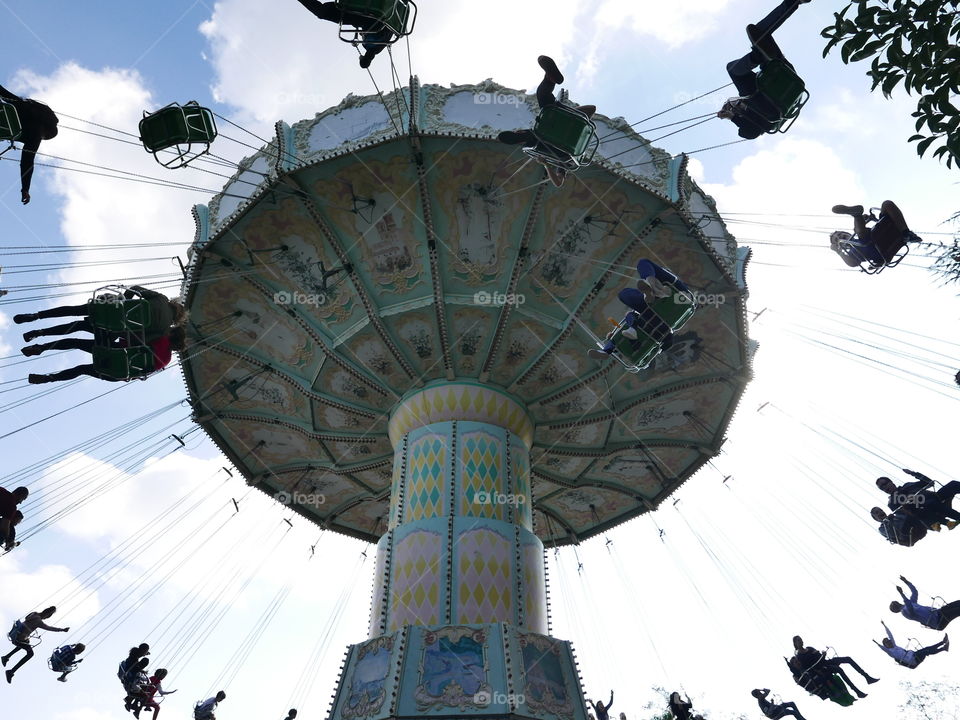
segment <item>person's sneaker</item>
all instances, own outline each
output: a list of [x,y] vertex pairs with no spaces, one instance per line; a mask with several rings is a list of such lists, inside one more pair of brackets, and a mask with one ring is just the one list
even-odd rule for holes
[[359,58],[359,64],[361,68],[365,69],[369,68],[371,64],[374,56],[369,54],[365,54]]
[[948,651],[949,649],[949,638],[947,634],[946,633],[943,640],[944,650],[944,651]]
[[22,337],[25,342],[30,343],[34,341],[39,335],[34,331],[29,331],[24,333]]
[[13,672],[9,670],[5,672],[6,679],[9,685],[12,682]]
[[544,55],[538,56],[538,64],[543,69],[548,80],[556,84],[562,84],[564,81],[564,77],[558,68],[554,60],[548,56]]
[[588,356],[594,359],[604,360],[610,357],[609,353],[606,353],[598,349],[589,349],[587,352]]
[[638,340],[638,335],[636,329],[632,327],[627,327],[622,331],[622,335],[632,340]]
[[589,118],[593,116],[597,109],[595,105],[579,105],[576,109],[584,114]]
[[66,678],[61,676],[56,679],[61,682],[66,682]]
[[866,675],[866,680],[868,684],[873,684],[880,681],[878,680],[880,679],[867,676]]
[[861,205],[854,206],[836,205],[832,207],[832,212],[836,214],[845,214],[858,217],[863,215],[864,207]]
[[51,382],[46,376],[38,374],[28,374],[28,383],[33,384],[41,384]]
[[41,354],[43,350],[42,346],[38,345],[29,345],[21,349],[21,353],[26,356],[35,356]]
[[7,666],[8,658],[4,656],[5,657],[0,657],[0,662],[5,668],[6,664]]
[[937,522],[936,522],[934,523],[933,523],[929,526],[932,531],[936,532],[940,532],[941,530],[941,523]]
[[38,314],[34,313],[28,314],[18,314],[13,317],[13,321],[18,324],[33,322],[39,319]]

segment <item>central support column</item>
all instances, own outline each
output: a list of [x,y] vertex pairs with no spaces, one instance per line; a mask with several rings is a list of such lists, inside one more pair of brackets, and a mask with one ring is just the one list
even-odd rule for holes
[[476,384],[443,384],[422,390],[404,400],[391,417],[390,432],[395,452],[389,531],[378,544],[378,564],[371,620],[371,636],[392,632],[408,625],[430,626],[453,623],[507,623],[539,633],[547,633],[546,601],[542,542],[533,534],[529,452],[533,427],[523,408],[512,398]]
[[548,636],[543,545],[533,532],[529,456],[534,428],[523,406],[509,394],[472,382],[438,382],[405,396],[391,414],[390,435],[395,452],[389,531],[379,540],[369,640],[350,649],[330,716],[332,720],[419,718],[431,716],[584,719],[584,704],[571,647]]

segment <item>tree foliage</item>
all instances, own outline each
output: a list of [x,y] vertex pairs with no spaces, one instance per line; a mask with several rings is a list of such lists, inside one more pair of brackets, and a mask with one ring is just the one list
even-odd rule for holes
[[917,143],[917,154],[922,156],[932,148],[934,157],[946,161],[948,168],[955,163],[960,167],[960,110],[955,103],[960,92],[960,49],[957,44],[960,39],[960,0],[854,0],[835,15],[835,24],[822,29],[821,35],[829,41],[823,51],[824,58],[835,47],[840,45],[841,60],[846,64],[873,58],[868,75],[872,80],[872,91],[879,87],[887,98],[902,81],[908,94],[919,94],[917,109],[911,114],[916,120],[916,133],[908,140]]

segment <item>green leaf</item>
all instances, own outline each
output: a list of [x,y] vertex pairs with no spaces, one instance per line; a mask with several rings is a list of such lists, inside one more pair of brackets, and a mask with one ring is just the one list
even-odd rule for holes
[[904,76],[898,73],[894,73],[889,75],[883,80],[882,91],[885,97],[890,97],[892,91]]
[[878,40],[866,44],[862,49],[855,53],[850,58],[850,62],[857,62],[871,56],[876,54],[886,43],[882,40]]
[[929,147],[937,138],[936,136],[930,136],[918,142],[917,149],[918,155],[922,157],[926,151]]

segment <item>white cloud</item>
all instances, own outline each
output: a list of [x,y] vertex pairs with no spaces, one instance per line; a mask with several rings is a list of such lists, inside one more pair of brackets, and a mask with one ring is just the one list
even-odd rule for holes
[[5,357],[11,355],[13,352],[13,347],[2,340],[2,336],[11,326],[11,317],[0,311],[0,356]]
[[[348,93],[372,94],[376,91],[366,72],[358,67],[356,50],[338,40],[336,25],[320,20],[294,2],[273,5],[251,0],[222,0],[216,3],[212,17],[200,27],[210,44],[209,58],[217,74],[213,89],[215,97],[240,109],[241,119],[256,122],[259,129],[266,132],[278,117],[292,123],[339,103]],[[444,2],[422,7],[411,42],[413,71],[425,83],[478,82],[490,76],[507,85],[532,87],[541,75],[535,59],[539,53],[550,53],[563,68],[564,50],[581,30],[577,25],[580,6],[575,0],[535,0],[519,3],[508,0],[491,0],[478,12],[470,12],[468,24],[464,18],[466,2]],[[378,56],[371,67],[382,91],[392,89],[387,53]],[[397,71],[405,85],[409,75],[406,42],[399,42],[393,49]],[[472,47],[474,41],[495,48],[495,52],[476,52]],[[471,47],[465,46],[464,37],[471,37]]]
[[[673,49],[702,38],[714,30],[729,0],[664,3],[648,0],[597,0],[587,4],[573,0],[488,0],[479,12],[475,5],[459,0],[422,6],[414,34],[409,38],[413,61],[408,65],[406,41],[399,42],[393,49],[398,74],[405,84],[410,68],[426,83],[472,83],[490,77],[508,86],[526,88],[536,86],[540,72],[535,63],[538,53],[551,54],[563,70],[576,63],[576,84],[589,83],[611,47],[611,36],[625,42],[628,35],[654,38]],[[278,117],[293,122],[339,103],[346,94],[376,92],[366,73],[357,66],[357,51],[337,39],[336,25],[317,19],[296,3],[268,4],[251,0],[222,0],[215,5],[211,18],[199,27],[211,45],[207,56],[217,73],[212,92],[217,99],[240,108],[241,121],[255,123],[259,132],[268,132]],[[386,53],[376,59],[371,67],[381,89],[392,89]],[[482,45],[492,51],[476,52],[473,46]]]
[[704,189],[719,201],[721,214],[726,210],[740,212],[747,211],[772,213],[823,213],[839,202],[853,203],[865,194],[856,173],[846,167],[841,159],[832,148],[816,140],[786,138],[778,140],[740,161],[732,172],[733,185],[707,184]]
[[[82,586],[74,579],[72,570],[62,565],[44,565],[32,570],[26,569],[32,557],[25,546],[0,560],[0,587],[8,590],[0,594],[0,618],[12,625],[13,618],[21,618],[30,612],[43,609],[59,599],[80,591]],[[68,624],[75,627],[97,612],[100,606],[98,598],[95,594],[71,610],[68,618],[62,613],[54,616],[50,624],[61,627]],[[8,591],[15,588],[15,592]]]
[[55,716],[53,720],[112,720],[112,715],[90,708],[79,708],[60,713]]

